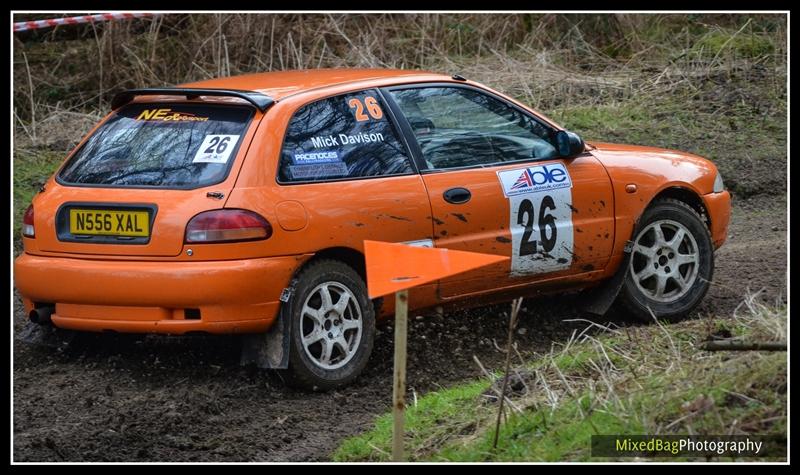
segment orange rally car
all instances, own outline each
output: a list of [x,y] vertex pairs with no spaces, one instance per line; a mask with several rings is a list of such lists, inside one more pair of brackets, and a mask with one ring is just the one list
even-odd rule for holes
[[114,97],[111,113],[84,138],[37,195],[23,218],[24,253],[15,260],[15,282],[31,320],[69,330],[183,334],[196,332],[248,334],[241,357],[265,367],[287,368],[295,383],[324,390],[348,383],[364,368],[372,349],[376,319],[392,315],[392,299],[369,301],[365,284],[364,239],[397,242],[510,256],[510,260],[413,289],[409,295],[412,308],[466,306],[549,292],[583,290],[589,312],[602,313],[614,302],[640,318],[677,318],[690,312],[706,294],[714,267],[714,250],[725,242],[730,214],[730,197],[714,164],[697,155],[656,148],[585,142],[524,104],[463,77],[401,70],[313,70],[254,74],[192,83],[172,88],[127,90]]

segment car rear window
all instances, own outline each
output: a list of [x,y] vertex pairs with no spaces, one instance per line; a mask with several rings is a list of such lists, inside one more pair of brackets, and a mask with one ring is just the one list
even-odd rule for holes
[[126,106],[99,127],[62,169],[58,177],[60,182],[70,184],[124,187],[194,188],[220,183],[227,176],[253,114],[253,108],[221,105],[136,103]]

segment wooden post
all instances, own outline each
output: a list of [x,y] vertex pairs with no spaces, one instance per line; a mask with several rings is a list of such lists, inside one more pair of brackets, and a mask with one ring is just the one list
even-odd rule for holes
[[408,301],[408,290],[396,291],[395,316],[394,367],[393,390],[393,441],[392,457],[393,461],[403,461],[404,430],[406,379],[407,333]]
[[491,264],[509,260],[509,257],[438,248],[421,247],[402,243],[392,243],[364,240],[368,294],[371,299],[395,294],[395,324],[393,394],[392,406],[393,422],[392,461],[402,461],[404,457],[403,450],[405,407],[407,343],[408,302],[408,289],[456,274]]

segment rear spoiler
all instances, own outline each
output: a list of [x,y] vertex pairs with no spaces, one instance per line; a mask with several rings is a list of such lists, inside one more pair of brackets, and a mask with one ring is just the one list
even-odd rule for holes
[[189,100],[194,99],[200,96],[219,96],[236,97],[245,100],[257,108],[263,113],[268,108],[275,102],[272,98],[262,93],[254,91],[219,89],[183,88],[143,88],[139,89],[131,89],[123,91],[115,95],[111,103],[112,109],[116,109],[132,101],[136,96],[149,95],[185,96]]

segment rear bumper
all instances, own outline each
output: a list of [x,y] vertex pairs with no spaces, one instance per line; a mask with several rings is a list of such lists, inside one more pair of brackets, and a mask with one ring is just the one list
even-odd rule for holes
[[717,193],[710,193],[702,196],[710,218],[712,239],[715,249],[720,247],[725,241],[727,237],[729,224],[731,215],[731,197],[729,191],[724,191]]
[[297,256],[226,261],[188,262],[127,261],[95,260],[47,257],[22,254],[14,262],[15,284],[23,299],[27,315],[36,304],[55,304],[52,321],[57,327],[85,331],[106,331],[180,334],[190,332],[229,333],[246,333],[266,331],[276,318],[280,303],[279,298],[294,272],[309,256]]

